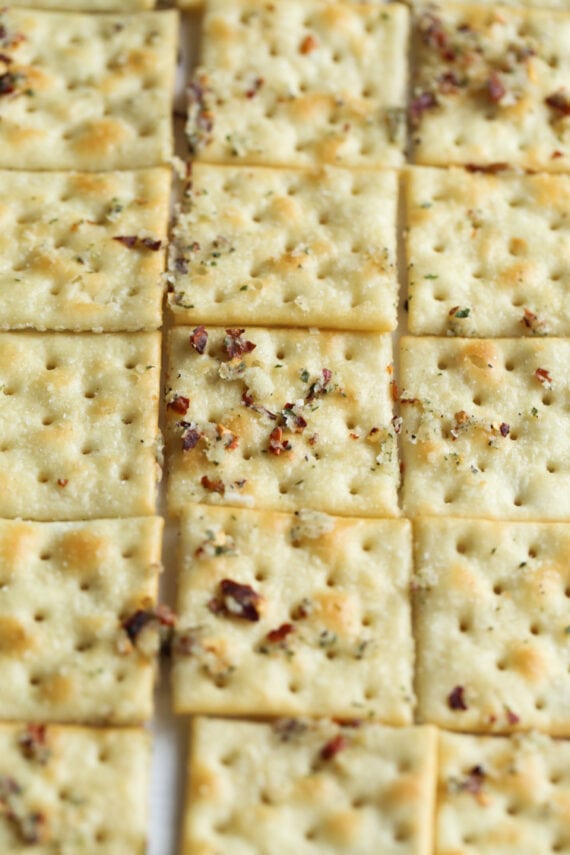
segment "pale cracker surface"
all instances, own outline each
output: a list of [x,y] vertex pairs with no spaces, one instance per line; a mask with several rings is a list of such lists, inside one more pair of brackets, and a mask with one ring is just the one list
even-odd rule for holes
[[23,6],[27,8],[40,8],[52,10],[95,12],[136,12],[153,8],[155,4],[153,0],[10,0],[10,6],[15,7]]
[[332,168],[298,171],[263,168],[238,168],[195,164],[175,226],[170,266],[174,290],[169,299],[176,323],[248,323],[387,331],[395,328],[397,321],[396,223],[398,188],[395,172],[365,171],[356,173]]
[[[177,514],[187,502],[203,502],[277,510],[293,510],[306,507],[337,514],[363,516],[398,516],[397,493],[399,471],[390,387],[392,360],[390,335],[367,333],[358,334],[248,328],[240,340],[257,345],[254,350],[230,361],[223,345],[228,333],[219,328],[210,328],[206,353],[200,354],[190,344],[191,327],[176,327],[169,336],[167,387],[167,450],[169,457],[168,501],[171,512]],[[187,410],[179,405],[188,398]]]
[[1,724],[0,729],[0,826],[0,849],[4,855],[53,855],[57,852],[67,855],[141,855],[145,852],[148,827],[147,791],[150,768],[150,741],[147,733],[140,729],[101,729],[65,726],[27,727],[23,724]]
[[436,855],[544,855],[551,852],[567,852],[570,817],[570,786],[568,775],[570,760],[570,744],[537,734],[507,738],[481,737],[440,733],[438,813],[436,823]]
[[0,669],[3,677],[0,698],[1,720],[78,722],[89,723],[136,723],[151,717],[155,663],[153,658],[127,642],[122,624],[139,610],[150,611],[156,603],[161,546],[162,518],[150,518],[69,523],[35,523],[5,520],[0,522]]
[[222,852],[240,855],[296,853],[300,855],[344,853],[364,855],[427,855],[432,852],[433,821],[436,769],[436,730],[427,726],[394,729],[372,724],[346,728],[327,720],[280,719],[272,724],[260,724],[195,718],[182,852],[187,855],[217,855]]
[[509,732],[535,728],[557,736],[570,736],[570,525],[559,523],[508,523],[468,520],[419,519],[415,524],[414,626],[417,649],[416,680],[419,720],[433,722],[444,728],[472,732]]
[[[87,173],[28,173],[7,171],[0,173],[1,192],[0,205],[0,329],[13,329],[29,327],[39,330],[87,330],[106,331],[156,329],[161,325],[162,293],[161,275],[164,269],[169,206],[170,172],[164,168],[131,172]],[[138,238],[133,247],[116,238]]]
[[410,170],[407,177],[407,260],[409,267],[409,330],[415,334],[497,336],[542,335],[568,335],[570,331],[570,177],[561,175],[471,174],[459,169],[443,170],[417,167]]
[[4,517],[21,517],[40,520],[82,519],[153,514],[155,506],[155,491],[158,471],[158,407],[160,360],[160,337],[158,333],[135,333],[120,335],[1,333],[0,339],[0,514]]
[[167,162],[172,153],[171,107],[176,59],[178,19],[176,11],[144,12],[134,15],[100,15],[13,9],[0,13],[0,68],[6,89],[0,102],[0,167],[19,169],[84,169],[92,171],[153,166]]
[[[413,651],[409,596],[411,564],[411,533],[408,520],[346,520],[306,509],[295,515],[193,505],[183,514],[178,591],[178,636],[175,646],[174,701],[177,712],[259,715],[330,715],[338,718],[363,717],[401,726],[412,722],[413,693],[412,689]],[[251,587],[258,596],[255,621],[224,611],[212,611],[212,601],[219,602],[221,582],[226,579]]]
[[300,0],[272,4],[246,0],[212,0],[205,12],[200,65],[191,84],[187,132],[191,153],[204,160],[218,162],[294,166],[308,166],[325,163],[348,166],[398,165],[403,162],[409,12],[403,5],[359,5]]
[[[415,162],[448,167],[452,164],[508,165],[537,170],[568,172],[570,164],[570,90],[568,86],[570,71],[570,13],[547,9],[519,9],[471,5],[462,6],[445,3],[418,13],[416,36],[417,55],[410,110]],[[546,103],[554,96],[554,106]]]
[[406,515],[438,515],[508,519],[570,520],[570,409],[570,341],[566,339],[487,339],[404,338],[401,344],[402,453],[405,466],[403,504]]

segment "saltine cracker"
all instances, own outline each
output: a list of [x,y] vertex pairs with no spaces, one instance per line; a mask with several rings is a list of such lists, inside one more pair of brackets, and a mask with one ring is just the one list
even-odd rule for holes
[[129,637],[133,615],[140,613],[141,624],[147,614],[149,625],[156,605],[161,548],[162,521],[159,517],[85,522],[41,523],[0,520],[0,666],[2,674],[2,692],[0,696],[0,719],[5,720],[132,724],[151,718],[156,651],[142,649],[134,624]]
[[404,463],[403,507],[406,515],[439,515],[504,519],[570,520],[570,416],[567,403],[570,393],[570,340],[553,338],[484,339],[404,337],[401,344],[401,372],[402,452]]
[[159,472],[158,413],[160,354],[160,337],[158,333],[102,334],[28,333],[0,333],[0,516],[41,520],[82,519],[153,514],[155,506],[156,484]]
[[173,285],[170,301],[176,323],[247,323],[387,331],[395,328],[397,320],[396,228],[398,185],[394,171],[348,171],[329,167],[312,170],[285,170],[225,167],[195,163],[174,228],[170,268]]
[[[178,590],[178,634],[174,649],[174,701],[177,712],[258,715],[327,715],[339,718],[361,717],[399,726],[412,723],[413,694],[412,690],[413,650],[409,596],[411,561],[411,533],[408,520],[363,520],[336,518],[306,509],[294,515],[197,505],[189,507],[182,516]],[[223,609],[226,580],[252,589],[241,593],[253,598],[253,610],[236,615]],[[241,589],[235,587],[237,608]]]
[[426,8],[418,13],[415,32],[416,56],[410,111],[415,162],[427,165],[467,164],[492,170],[510,165],[525,169],[566,172],[570,164],[570,94],[567,89],[570,72],[570,13],[545,9],[519,9],[496,6],[444,4]]
[[322,332],[315,330],[235,329],[175,327],[169,334],[167,384],[167,452],[169,460],[168,503],[172,513],[177,514],[187,502],[202,502],[277,510],[292,510],[308,507],[335,514],[362,516],[398,516],[397,491],[399,476],[396,441],[397,424],[393,424],[390,388],[392,372],[390,335]]
[[156,166],[168,162],[172,154],[171,106],[173,94],[178,23],[175,11],[143,12],[136,15],[102,15],[9,9],[0,13],[0,39],[2,91],[0,102],[0,167],[31,170],[72,169],[96,171]]
[[350,728],[328,720],[278,719],[272,725],[196,718],[194,722],[182,853],[209,855],[223,851],[238,855],[261,851],[269,855],[280,855],[285,852],[366,855],[428,855],[432,852],[436,762],[436,731],[429,727],[391,729],[380,725],[356,723]]
[[569,844],[568,823],[570,745],[566,742],[552,739],[540,734],[520,735],[510,738],[468,736],[441,732],[440,736],[438,798],[435,855],[514,855],[543,855],[547,852],[566,852]]
[[150,741],[147,733],[136,728],[102,729],[49,725],[0,724],[0,850],[7,855],[25,855],[31,851],[40,855],[56,852],[75,853],[104,853],[108,855],[142,855],[146,850],[148,827],[147,789],[150,775]]
[[419,718],[448,729],[472,732],[505,733],[535,728],[555,736],[570,736],[570,526],[563,523],[523,523],[431,518],[415,520],[414,529],[415,570],[414,579],[414,629],[416,641],[416,684]]
[[261,4],[253,0],[212,0],[205,11],[200,64],[189,86],[189,111],[187,135],[191,153],[205,160],[215,162],[292,166],[309,166],[325,163],[351,167],[396,166],[403,162],[409,12],[403,4],[376,5],[329,3],[318,0],[291,0],[285,3]]
[[161,279],[164,268],[170,192],[170,171],[165,168],[130,172],[84,173],[38,173],[3,171],[0,176],[3,192],[0,201],[0,329],[125,331],[160,327],[163,290]]
[[463,170],[414,167],[408,171],[406,183],[407,207],[407,260],[409,268],[409,329],[412,334],[486,336],[551,335],[564,336],[570,334],[570,311],[567,304],[570,287],[570,176],[546,174],[528,175],[501,172],[496,175],[471,174]]

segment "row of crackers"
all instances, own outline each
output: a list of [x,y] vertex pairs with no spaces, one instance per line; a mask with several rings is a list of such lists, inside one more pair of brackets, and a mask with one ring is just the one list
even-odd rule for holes
[[[570,14],[564,11],[445,4],[415,13],[411,60],[409,53],[410,12],[404,4],[360,4],[289,0],[269,4],[253,0],[211,0],[204,13],[199,66],[189,86],[187,135],[190,153],[203,161],[296,167],[326,163],[359,168],[402,165],[410,143],[414,161],[426,165],[469,165],[493,171],[507,166],[558,172],[568,171],[570,154],[570,96],[567,85],[570,56]],[[133,16],[91,15],[14,9],[1,12],[0,168],[96,170],[152,166],[167,161],[172,153],[171,109],[178,21],[175,11],[143,12]],[[412,84],[411,98],[407,97],[408,75]]]

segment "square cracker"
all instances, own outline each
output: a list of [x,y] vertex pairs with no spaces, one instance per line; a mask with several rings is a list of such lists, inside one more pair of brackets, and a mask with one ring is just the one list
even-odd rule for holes
[[3,192],[0,201],[0,329],[22,328],[115,331],[159,328],[161,322],[162,292],[161,275],[164,269],[170,188],[170,170],[155,169],[132,172],[84,173],[31,173],[4,171],[0,176]]
[[139,610],[151,617],[156,601],[161,545],[162,520],[158,518],[56,523],[0,521],[0,670],[2,674],[2,691],[0,695],[0,719],[7,720],[70,721],[88,723],[136,723],[151,717],[155,663],[150,644],[147,652],[142,646],[143,639],[133,634],[136,644],[130,644],[123,625]]
[[[307,507],[331,513],[360,516],[398,516],[397,493],[399,472],[390,387],[392,350],[390,335],[368,333],[360,334],[254,328],[234,330],[176,327],[170,332],[167,383],[167,449],[169,460],[168,504],[172,513],[178,513],[187,502],[202,502],[276,510],[292,510]],[[208,334],[208,341],[203,354],[190,344]]]
[[417,648],[416,681],[419,718],[448,729],[475,732],[509,732],[535,728],[557,736],[570,736],[570,526],[562,523],[509,523],[467,520],[420,519],[415,524],[414,628]]
[[147,733],[138,729],[101,729],[48,725],[1,724],[0,729],[0,850],[7,855],[25,855],[31,851],[40,855],[51,853],[98,853],[102,855],[143,854],[146,850],[148,826],[147,792],[150,768],[150,741]]
[[472,736],[440,733],[438,800],[435,854],[440,855],[541,855],[552,852],[567,852],[569,843],[568,823],[570,744],[538,734],[508,738]]
[[[411,534],[408,520],[348,520],[305,509],[295,516],[267,512],[194,506],[183,514],[177,613],[179,634],[175,646],[174,701],[177,712],[259,715],[329,715],[338,718],[367,717],[398,726],[412,722],[412,685],[413,653],[409,597],[411,561]],[[255,602],[249,618],[216,608],[226,579],[253,589]]]
[[404,479],[403,505],[406,515],[476,516],[501,519],[570,520],[570,411],[570,339],[450,339],[403,338],[401,356]]
[[443,170],[417,167],[410,170],[407,177],[407,259],[409,267],[409,329],[414,334],[498,336],[538,335],[570,335],[570,309],[568,305],[570,286],[570,177],[561,175],[471,174],[459,169]]
[[401,4],[375,5],[330,3],[317,0],[291,0],[285,3],[260,3],[255,0],[211,0],[204,17],[201,63],[189,88],[189,113],[187,133],[191,153],[206,161],[271,165],[308,166],[323,163],[354,167],[396,165],[403,163],[409,11]]
[[332,853],[362,855],[427,855],[432,852],[436,762],[436,730],[429,727],[393,729],[373,724],[345,727],[327,720],[282,719],[270,724],[199,719],[194,719],[186,814],[184,824],[182,853],[208,855],[225,851],[237,855],[263,851],[266,855]]
[[4,86],[0,106],[0,167],[31,170],[52,169],[84,169],[93,171],[154,166],[166,162],[172,154],[171,105],[173,93],[177,38],[177,12],[141,12],[136,15],[101,15],[9,9],[0,13],[0,70]]
[[570,92],[567,85],[570,74],[570,13],[545,9],[520,9],[472,5],[444,4],[419,12],[416,23],[416,63],[410,109],[415,162],[432,165],[471,164],[493,169],[510,165],[528,169],[565,172],[570,169]]
[[248,323],[387,331],[395,328],[397,320],[396,228],[398,185],[395,172],[365,171],[356,173],[332,168],[298,171],[263,168],[238,168],[195,164],[174,229],[171,266],[174,290],[169,299],[177,323]]
[[1,333],[0,341],[0,516],[42,520],[82,519],[153,514],[154,510],[158,463],[158,411],[160,356],[160,336],[156,333],[135,333],[120,335]]

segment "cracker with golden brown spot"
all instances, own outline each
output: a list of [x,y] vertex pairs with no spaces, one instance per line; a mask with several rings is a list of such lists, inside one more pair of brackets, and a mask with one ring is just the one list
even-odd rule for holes
[[29,173],[6,171],[0,174],[3,191],[0,201],[0,329],[15,329],[29,327],[39,330],[84,330],[107,331],[155,329],[161,325],[162,284],[161,276],[164,269],[170,183],[170,172],[164,168],[131,172],[101,173]]
[[205,13],[200,65],[189,88],[190,99],[187,132],[191,153],[211,162],[296,166],[309,166],[325,163],[351,167],[392,166],[402,164],[405,141],[405,104],[408,24],[409,12],[403,5],[358,5],[299,0],[276,4],[260,4],[252,0],[212,0]]
[[137,168],[167,163],[172,153],[171,107],[176,57],[177,15],[174,11],[142,12],[136,15],[102,15],[9,9],[0,13],[0,72],[3,78],[0,105],[0,167],[13,169],[73,169],[100,170]]
[[139,855],[145,853],[148,824],[147,792],[150,768],[150,744],[148,734],[136,728],[102,729],[49,725],[27,725],[19,724],[0,724],[0,850],[7,855],[23,855],[32,851],[41,855],[54,852],[86,853],[99,852],[114,855],[127,852]]
[[169,301],[177,323],[248,323],[387,331],[396,327],[397,282],[396,259],[397,176],[391,171],[364,171],[356,173],[332,168],[297,171],[260,168],[237,168],[195,164],[175,226],[170,268],[174,289]]
[[469,855],[474,852],[484,855],[543,855],[547,852],[565,852],[568,848],[568,806],[570,802],[570,782],[568,776],[570,744],[538,734],[508,738],[494,738],[440,733],[438,799],[435,852],[439,855]]
[[186,855],[197,852],[209,855],[219,852],[246,853],[263,850],[269,855],[279,855],[284,852],[365,855],[428,855],[432,850],[436,763],[436,730],[427,726],[393,729],[370,723],[345,728],[328,720],[279,719],[271,725],[197,718],[194,722],[182,852]]
[[407,515],[439,515],[507,519],[570,520],[570,416],[567,404],[570,393],[570,340],[553,338],[515,339],[403,338],[401,349],[402,453],[405,466],[403,504]]
[[429,165],[445,166],[463,164],[495,170],[509,165],[534,170],[566,172],[570,163],[570,92],[567,85],[570,72],[570,13],[548,9],[521,9],[445,3],[418,11],[415,30],[416,56],[410,111],[415,162]]
[[[194,505],[183,514],[178,593],[178,634],[175,646],[174,699],[177,712],[259,715],[329,715],[339,718],[362,717],[399,725],[412,723],[412,681],[413,659],[409,598],[411,558],[411,534],[408,521],[340,519],[307,509],[293,515]],[[226,596],[235,607],[235,613],[226,609]],[[252,609],[245,608],[250,597]]]
[[567,295],[570,284],[570,178],[560,175],[471,174],[459,169],[412,168],[407,175],[407,259],[409,267],[409,329],[415,334],[478,336],[569,335],[570,323]]
[[361,516],[398,516],[397,495],[399,475],[395,433],[399,426],[392,423],[390,335],[368,333],[356,334],[257,328],[235,329],[177,327],[170,333],[167,384],[167,450],[169,461],[168,501],[171,511],[178,514],[187,502],[202,502],[276,510],[293,510],[307,507],[331,513]]
[[570,736],[570,526],[562,523],[507,523],[469,520],[421,519],[415,522],[414,626],[417,648],[416,681],[419,718],[449,729],[471,732],[511,732],[536,728],[555,736]]
[[160,360],[160,337],[158,333],[133,333],[121,335],[2,333],[0,339],[0,512],[3,517],[21,517],[40,520],[85,519],[153,514],[154,510],[158,463],[158,407]]
[[[40,523],[0,520],[0,669],[3,675],[0,702],[0,718],[4,720],[100,723],[136,723],[151,717],[155,665],[150,630],[158,641],[158,625],[152,618],[156,602],[161,545],[162,520],[158,518],[82,522]],[[149,616],[145,629],[143,614],[139,634],[132,620],[137,611]]]

